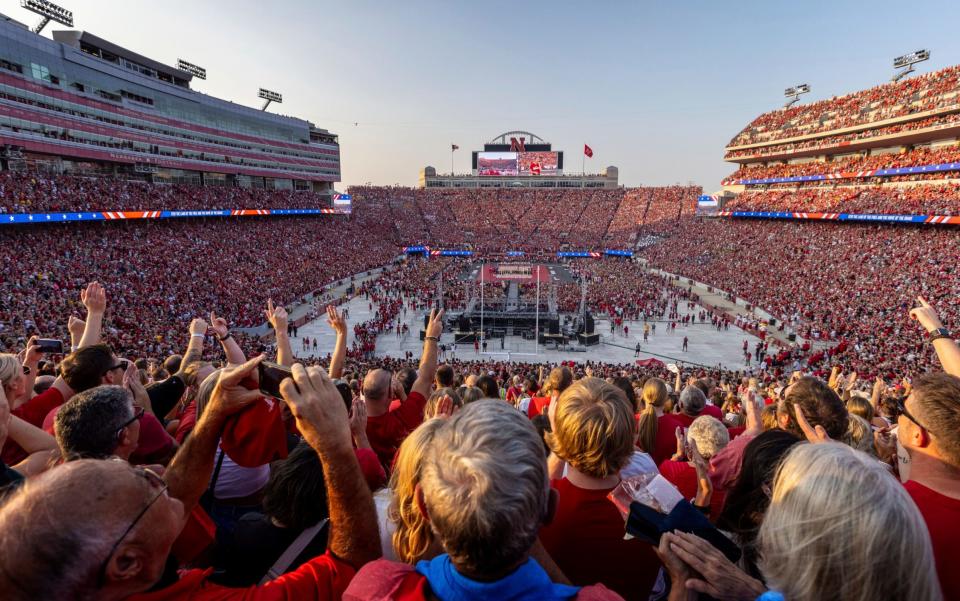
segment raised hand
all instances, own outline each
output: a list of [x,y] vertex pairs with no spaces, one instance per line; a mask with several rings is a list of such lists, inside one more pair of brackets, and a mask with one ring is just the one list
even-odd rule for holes
[[340,312],[332,305],[328,305],[326,309],[327,315],[327,324],[335,331],[338,336],[344,336],[347,332],[347,323],[343,316],[342,312]]
[[430,316],[425,332],[425,336],[430,337],[439,337],[443,329],[443,325],[444,309],[439,310],[431,309]]
[[240,365],[226,368],[221,371],[216,385],[213,391],[207,408],[203,415],[212,410],[218,417],[225,417],[237,412],[263,396],[259,390],[251,390],[241,385],[242,381],[256,374],[257,367],[264,357],[260,355]]
[[334,383],[321,368],[314,366],[307,368],[298,363],[292,366],[292,377],[282,381],[280,388],[281,394],[295,418],[298,429],[310,445],[322,454],[326,451],[348,449],[352,448],[350,427],[346,408],[342,398]]
[[358,397],[353,399],[352,406],[352,410],[349,419],[351,433],[356,437],[365,435],[367,423],[368,414],[366,402],[362,399]]
[[106,305],[106,296],[104,288],[96,281],[90,283],[85,289],[81,291],[81,301],[86,308],[89,314],[93,313],[102,315],[105,311]]
[[920,306],[910,310],[909,314],[911,318],[919,322],[922,327],[929,333],[943,327],[943,325],[937,313],[927,301],[922,296],[918,296],[917,301]]
[[268,299],[268,305],[265,314],[268,321],[276,332],[282,332],[286,333],[288,321],[288,315],[286,309],[282,306],[275,306],[272,299]]
[[798,424],[808,441],[812,443],[816,443],[829,442],[831,439],[823,427],[819,424],[814,427],[811,426],[799,404],[794,404],[795,416]]
[[37,342],[37,337],[33,336],[28,340],[27,345],[22,358],[22,363],[28,365],[35,365],[39,362],[43,355]]
[[68,330],[71,336],[71,341],[77,342],[81,339],[86,325],[85,321],[71,314],[68,319]]
[[229,328],[226,320],[222,317],[216,316],[215,312],[210,312],[210,329],[215,333],[217,337],[222,339],[229,334]]
[[434,417],[447,418],[452,417],[454,410],[454,406],[453,399],[448,395],[444,395],[439,401],[436,408],[436,413]]
[[148,394],[140,379],[139,369],[136,366],[133,361],[129,361],[128,366],[123,375],[122,380],[122,384],[131,394],[134,400],[134,405],[143,408],[152,413],[152,409]]
[[196,318],[191,321],[189,328],[191,335],[198,334],[205,335],[208,329],[208,325],[207,322],[200,318]]

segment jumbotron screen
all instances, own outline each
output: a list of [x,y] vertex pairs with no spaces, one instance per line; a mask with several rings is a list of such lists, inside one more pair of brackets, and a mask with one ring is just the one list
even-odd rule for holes
[[479,152],[477,156],[477,174],[481,176],[518,176],[556,175],[559,171],[559,152],[543,151],[541,152]]

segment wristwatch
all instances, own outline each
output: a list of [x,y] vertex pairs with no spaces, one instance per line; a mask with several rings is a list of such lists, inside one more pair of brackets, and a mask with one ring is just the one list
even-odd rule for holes
[[424,340],[427,341],[433,341],[437,342],[439,341],[439,337],[435,336],[426,336]]
[[29,375],[31,372],[31,368],[27,365],[22,365],[22,373],[25,375]]
[[944,338],[952,338],[950,333],[945,327],[941,327],[934,330],[929,333],[929,341],[932,342],[939,339]]

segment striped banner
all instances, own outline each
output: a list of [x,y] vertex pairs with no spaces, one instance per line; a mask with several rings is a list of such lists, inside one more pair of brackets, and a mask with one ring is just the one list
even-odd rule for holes
[[89,221],[144,219],[169,219],[215,217],[237,217],[307,215],[350,214],[350,210],[327,208],[320,209],[248,209],[169,211],[156,210],[148,211],[117,211],[83,212],[33,213],[0,214],[0,225],[9,224],[53,223]]

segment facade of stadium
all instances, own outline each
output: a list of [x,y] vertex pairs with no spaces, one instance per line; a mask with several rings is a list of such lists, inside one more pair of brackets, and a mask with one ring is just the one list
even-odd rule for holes
[[53,174],[95,174],[162,183],[181,183],[266,189],[311,191],[329,197],[340,178],[340,150],[337,136],[302,119],[279,115],[212,97],[190,88],[192,75],[120,47],[84,31],[53,31],[53,40],[34,33],[22,24],[0,14],[0,159],[4,169],[18,171],[30,169]]

